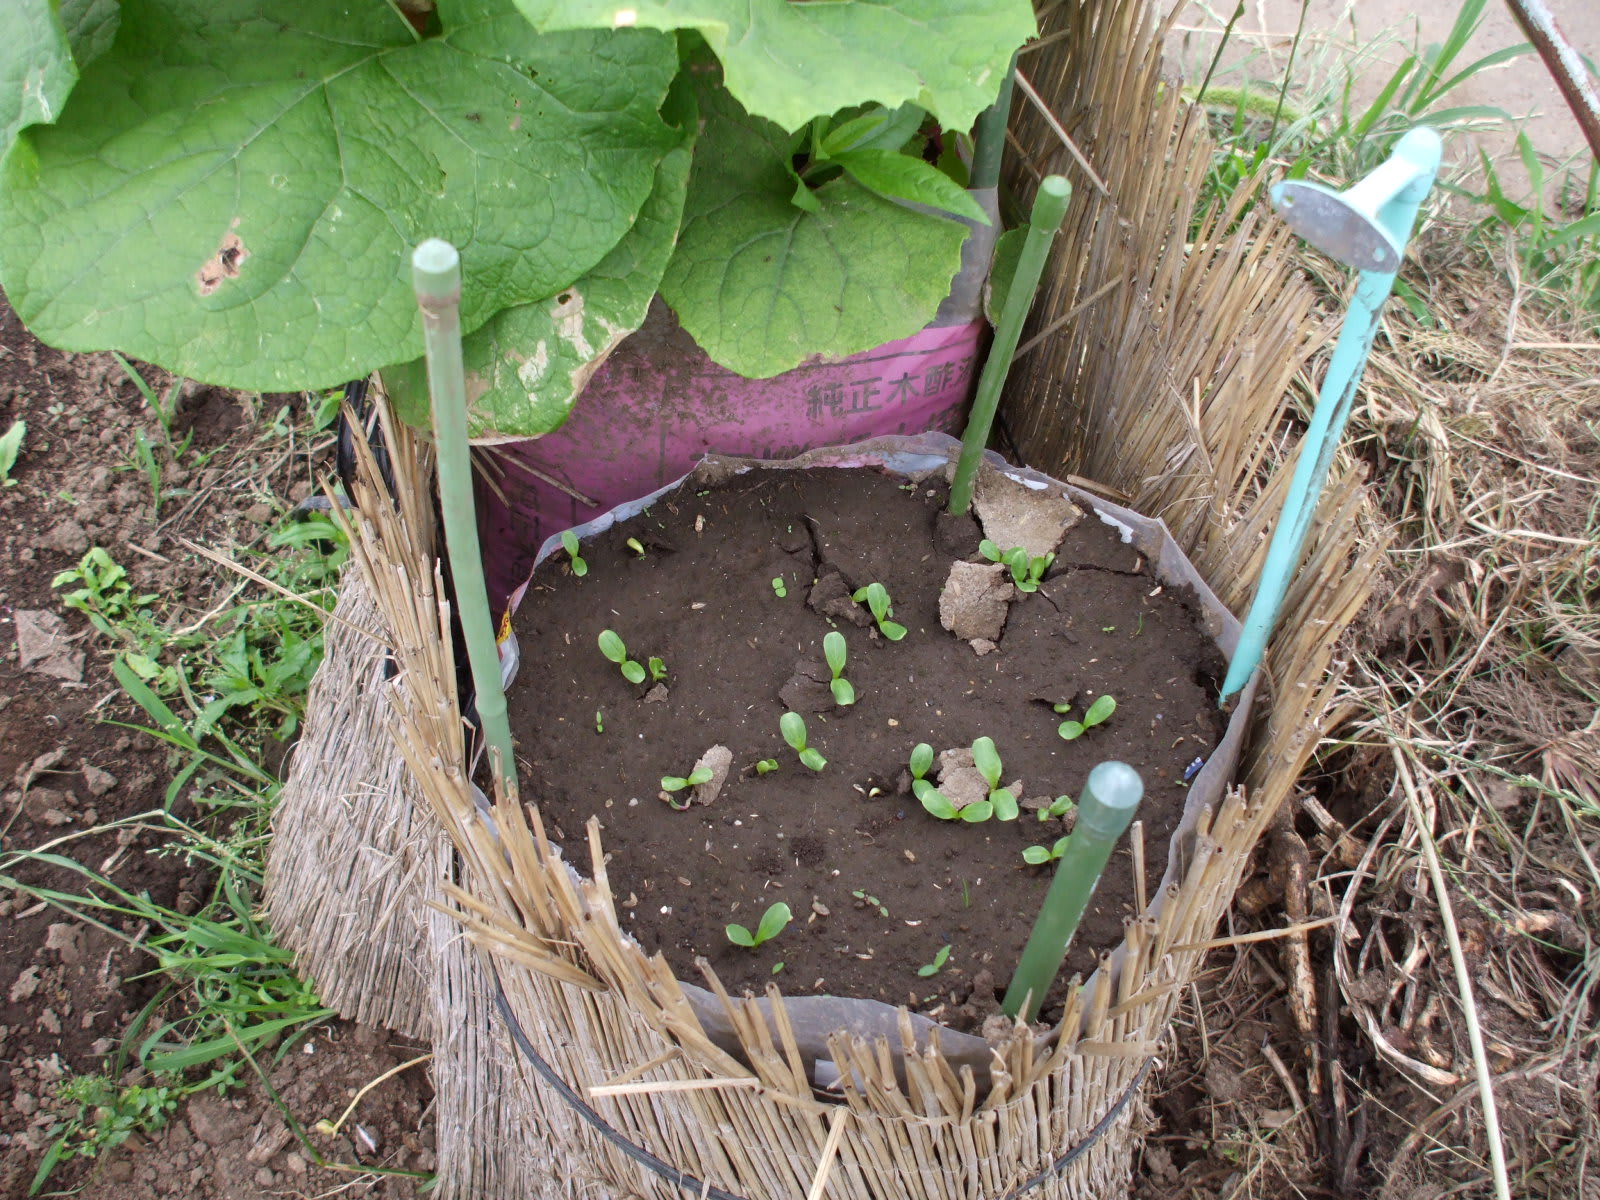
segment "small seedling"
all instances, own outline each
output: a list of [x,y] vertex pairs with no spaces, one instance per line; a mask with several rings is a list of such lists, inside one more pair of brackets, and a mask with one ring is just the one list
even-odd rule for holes
[[771,583],[772,589],[777,598],[785,598],[787,593],[786,585],[784,580],[781,576],[772,578]]
[[0,435],[0,486],[8,487],[15,486],[17,482],[10,474],[17,461],[27,429],[26,421],[18,420],[13,422],[3,435]]
[[917,974],[924,978],[930,977],[938,973],[948,961],[952,947],[949,943],[939,949],[931,962],[918,968]]
[[736,945],[754,949],[781,933],[792,920],[792,911],[786,903],[780,901],[770,906],[762,916],[754,933],[741,924],[729,923],[725,931],[729,941]]
[[1045,572],[1054,561],[1054,553],[1030,557],[1024,548],[1019,546],[1003,551],[992,541],[985,539],[979,544],[979,554],[993,562],[1003,563],[1010,568],[1013,581],[1019,592],[1030,593],[1036,591]]
[[596,710],[595,715],[595,724],[596,732],[603,734],[604,730],[604,720],[602,710]]
[[1015,794],[1000,786],[1002,763],[992,739],[985,736],[975,740],[972,746],[975,765],[990,789],[988,801],[992,806],[994,816],[1001,821],[1015,820],[1020,812]]
[[847,656],[847,646],[844,636],[837,631],[831,631],[824,636],[823,642],[824,654],[832,675],[830,687],[835,703],[840,706],[854,705],[856,697],[853,685],[842,676]]
[[665,680],[667,673],[663,658],[651,656],[647,661],[649,676],[652,682],[661,682]]
[[826,759],[817,751],[807,745],[807,731],[803,718],[791,711],[784,714],[780,719],[780,731],[784,740],[798,755],[802,764],[814,771],[819,772],[826,766]]
[[853,890],[851,895],[869,907],[877,909],[881,917],[888,918],[890,914],[887,906],[882,903],[878,897],[866,893],[862,890]]
[[643,683],[646,678],[646,668],[638,662],[628,658],[626,647],[619,635],[613,630],[605,629],[598,636],[598,646],[604,657],[618,665],[623,677],[635,685]]
[[926,811],[931,815],[942,820],[954,820],[959,819],[974,823],[986,820],[992,815],[992,804],[987,800],[971,803],[959,809],[926,779],[916,779],[913,783],[913,793]]
[[777,975],[784,969],[785,964],[782,960],[773,965],[771,972],[772,975]]
[[[676,793],[709,782],[714,776],[714,772],[709,768],[704,767],[693,770],[688,777],[663,776],[659,782],[664,793]],[[681,803],[673,794],[665,797],[670,807],[681,812],[691,806],[691,801],[687,798],[683,798]]]
[[626,546],[642,559],[646,553],[644,545],[635,537],[629,537],[626,541]]
[[569,557],[572,573],[576,576],[582,577],[587,574],[588,566],[586,562],[579,553],[579,542],[577,537],[570,529],[560,535],[562,545]]
[[910,754],[909,768],[914,780],[919,781],[924,779],[933,762],[934,754],[932,747],[926,743],[918,743]]
[[764,776],[779,769],[779,764],[777,760],[769,758],[760,760],[756,763],[755,768],[758,776]]
[[880,583],[874,582],[856,591],[851,597],[855,603],[866,603],[884,637],[891,641],[899,641],[906,636],[907,628],[889,619],[893,614],[891,598],[886,588]]
[[[1115,712],[1117,705],[1113,695],[1103,694],[1090,704],[1081,722],[1072,720],[1063,721],[1058,727],[1058,735],[1066,740],[1073,740],[1081,736],[1089,729],[1104,722]],[[1055,705],[1054,710],[1061,715],[1070,711],[1072,705]]]
[[1075,803],[1070,796],[1065,794],[1058,797],[1048,805],[1038,811],[1038,818],[1041,823],[1053,818],[1058,818],[1075,809]]
[[664,776],[661,780],[661,787],[668,792],[676,792],[688,788],[696,787],[710,781],[715,773],[709,768],[702,767],[694,770],[686,777]]
[[1060,858],[1070,840],[1070,835],[1059,839],[1049,848],[1042,845],[1033,845],[1026,848],[1022,851],[1022,858],[1031,865],[1041,865]]

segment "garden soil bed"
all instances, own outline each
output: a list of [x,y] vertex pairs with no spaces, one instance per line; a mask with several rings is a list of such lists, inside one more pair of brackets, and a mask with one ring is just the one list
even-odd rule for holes
[[[1078,791],[1095,762],[1120,758],[1141,773],[1148,888],[1159,882],[1186,796],[1185,769],[1217,744],[1227,715],[1215,703],[1223,658],[1196,623],[1192,597],[1162,586],[1117,528],[1088,514],[1068,534],[1038,593],[1014,600],[997,648],[982,655],[940,626],[939,597],[953,557],[979,562],[977,521],[945,516],[946,485],[867,470],[752,471],[715,490],[676,492],[582,547],[589,572],[579,579],[559,551],[538,570],[515,619],[523,660],[510,703],[522,779],[570,861],[587,869],[586,821],[598,817],[622,924],[648,951],[662,950],[681,979],[699,981],[702,957],[734,991],[759,991],[775,979],[786,992],[871,998],[910,1006],[956,1028],[971,1029],[995,1010],[1049,883],[1051,867],[1024,864],[1024,847],[1055,842],[1070,825],[1037,819],[1037,804]],[[1020,782],[1021,819],[977,824],[935,819],[911,794],[907,759],[918,741],[949,751],[987,734],[997,743],[1005,786]],[[1057,987],[1118,942],[1135,897],[1126,838],[1108,868]],[[718,743],[733,752],[729,780],[713,802],[677,810],[663,800],[662,776],[687,776],[701,754]],[[664,659],[665,688],[630,684],[596,647],[602,629],[616,630],[636,660]],[[857,703],[845,709],[832,704],[821,640],[832,627],[844,633]],[[796,915],[786,931],[754,951],[731,945],[723,930],[730,921],[750,927],[779,899]],[[887,586],[906,638],[889,642],[847,592],[875,581]],[[1075,717],[1104,692],[1116,697],[1115,715],[1072,742],[1059,737],[1053,704],[1072,703]],[[798,710],[827,767],[809,771],[779,735],[779,717]],[[931,978],[917,974],[948,944],[948,962]],[[754,767],[768,758],[781,765],[763,776]]]

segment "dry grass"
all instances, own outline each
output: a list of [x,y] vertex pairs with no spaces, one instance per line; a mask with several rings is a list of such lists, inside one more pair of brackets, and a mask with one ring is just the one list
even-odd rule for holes
[[[1293,942],[1251,943],[1224,957],[1191,997],[1179,1062],[1162,1081],[1169,1132],[1151,1139],[1140,1197],[1373,1195],[1388,1200],[1494,1195],[1466,1009],[1474,1008],[1502,1123],[1512,1196],[1566,1198],[1600,1196],[1599,1034],[1595,1031],[1600,962],[1600,371],[1581,330],[1538,315],[1501,263],[1468,249],[1460,231],[1442,227],[1424,241],[1408,277],[1424,299],[1431,324],[1391,305],[1352,426],[1348,450],[1369,472],[1363,521],[1391,537],[1373,600],[1347,637],[1339,706],[1349,717],[1299,784],[1295,818],[1264,841],[1257,875],[1239,895],[1236,927],[1283,926],[1297,907],[1335,922],[1310,934],[1314,987],[1295,986]],[[1444,871],[1447,907],[1431,883],[1425,859],[1431,843]],[[1465,999],[1448,941],[1454,932],[1468,986]]]

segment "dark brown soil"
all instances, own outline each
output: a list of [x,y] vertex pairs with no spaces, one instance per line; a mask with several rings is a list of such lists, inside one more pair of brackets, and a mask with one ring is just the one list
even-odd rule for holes
[[[539,572],[516,618],[524,661],[510,702],[524,778],[572,860],[585,863],[584,822],[598,816],[624,923],[648,950],[661,949],[684,979],[703,956],[731,988],[761,990],[776,974],[784,989],[905,1002],[961,1028],[984,1016],[1005,986],[1049,882],[1050,868],[1024,865],[1022,849],[1063,835],[1062,821],[1040,822],[1027,802],[1078,792],[1095,762],[1119,758],[1139,770],[1148,791],[1142,806],[1151,886],[1165,868],[1166,842],[1184,807],[1184,767],[1216,745],[1223,718],[1214,700],[1221,661],[1182,597],[1160,587],[1112,527],[1088,515],[1067,538],[1041,591],[1014,603],[998,650],[982,656],[940,627],[937,602],[952,556],[976,550],[977,524],[941,516],[946,490],[869,470],[753,472],[716,491],[677,494],[583,547],[589,574],[576,579],[559,552]],[[943,752],[988,735],[1004,760],[1003,785],[1021,781],[1021,819],[974,824],[934,819],[911,794],[907,757],[920,740]],[[1092,969],[1098,950],[1115,944],[1134,905],[1126,850],[1115,856],[1070,955],[1067,973]],[[660,798],[662,775],[687,776],[700,754],[719,742],[733,751],[732,777],[713,805],[677,811]],[[837,592],[836,571],[847,589],[883,582],[909,635],[894,644],[881,637],[862,607],[833,606],[834,621],[809,605]],[[664,658],[668,674],[664,699],[628,682],[596,649],[604,628],[619,632],[634,659]],[[831,626],[845,633],[857,704],[839,709],[828,695],[821,643]],[[1074,702],[1076,714],[1103,691],[1117,698],[1115,715],[1074,742],[1059,738],[1052,702]],[[781,936],[753,951],[731,945],[723,930],[730,921],[754,928],[768,905],[787,901],[796,920]],[[785,708],[799,710],[828,766],[818,774],[804,767],[778,733]],[[948,944],[948,963],[934,979],[917,975]],[[754,767],[773,758],[781,768],[760,777]]]

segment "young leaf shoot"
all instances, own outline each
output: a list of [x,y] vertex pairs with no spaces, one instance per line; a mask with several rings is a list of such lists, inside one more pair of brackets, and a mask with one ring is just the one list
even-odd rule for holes
[[[1065,720],[1058,727],[1058,735],[1066,740],[1073,740],[1081,736],[1089,729],[1104,722],[1114,713],[1117,706],[1114,697],[1108,693],[1103,694],[1091,703],[1082,721]],[[1070,705],[1058,705],[1054,707],[1058,713],[1070,712]]]
[[764,776],[779,769],[779,762],[775,759],[770,758],[759,760],[755,765],[755,769],[758,776]]
[[646,668],[638,662],[628,658],[626,647],[619,635],[613,630],[605,629],[597,637],[598,646],[603,656],[618,666],[624,678],[635,685],[643,683],[646,677]]
[[899,641],[906,636],[907,628],[889,619],[893,614],[891,598],[887,590],[881,583],[874,582],[853,592],[852,600],[857,603],[866,603],[884,637],[891,641]]
[[984,735],[975,740],[972,746],[974,763],[990,789],[987,803],[991,805],[993,815],[1003,821],[1015,820],[1019,814],[1019,806],[1015,795],[1011,790],[1001,787],[1002,763],[992,739]]
[[776,597],[781,599],[786,597],[787,592],[785,580],[780,576],[771,579],[771,586]]
[[1041,865],[1059,859],[1062,855],[1070,839],[1070,835],[1059,839],[1049,848],[1042,845],[1033,845],[1026,848],[1022,851],[1022,858],[1031,865]]
[[948,961],[952,947],[949,943],[939,949],[931,962],[918,968],[917,974],[924,978],[930,977],[938,973]]
[[770,906],[762,916],[754,933],[741,924],[729,923],[725,931],[729,941],[736,945],[754,949],[781,933],[792,920],[792,911],[786,903],[780,901]]
[[843,634],[837,631],[830,631],[823,639],[824,654],[831,672],[830,688],[836,704],[840,706],[854,705],[856,698],[852,683],[842,677],[847,657],[847,645]]
[[569,557],[572,573],[576,576],[582,577],[587,574],[588,566],[586,562],[579,553],[579,540],[571,530],[565,530],[560,536],[562,545]]
[[914,780],[923,780],[933,763],[934,753],[931,746],[927,743],[919,743],[914,747],[909,760],[909,768]]
[[784,714],[780,719],[780,731],[785,741],[798,755],[802,764],[814,771],[820,772],[826,764],[826,759],[816,750],[807,745],[807,731],[803,718],[791,711]]
[[1075,803],[1070,795],[1064,794],[1055,798],[1050,804],[1039,810],[1038,817],[1040,822],[1061,817],[1075,808]]

